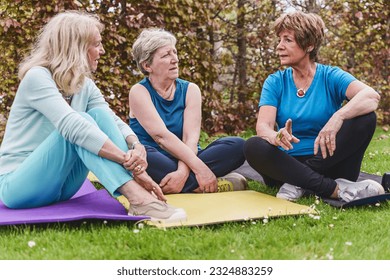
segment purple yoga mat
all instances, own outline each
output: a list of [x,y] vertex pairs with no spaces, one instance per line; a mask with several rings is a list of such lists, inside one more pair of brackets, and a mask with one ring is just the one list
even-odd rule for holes
[[96,190],[90,181],[86,180],[79,191],[69,200],[42,207],[27,209],[9,209],[0,201],[0,225],[34,224],[43,223],[52,223],[91,219],[134,221],[149,219],[149,217],[143,216],[128,216],[125,208],[104,189]]

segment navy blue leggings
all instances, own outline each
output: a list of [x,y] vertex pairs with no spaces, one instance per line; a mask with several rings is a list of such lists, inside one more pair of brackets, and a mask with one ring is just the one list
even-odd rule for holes
[[376,114],[374,112],[345,121],[342,126],[336,137],[336,149],[334,155],[323,160],[320,152],[316,155],[297,157],[293,157],[258,136],[253,137],[247,140],[244,146],[244,153],[249,164],[253,168],[263,177],[266,184],[270,186],[279,186],[284,183],[287,183],[301,187],[310,191],[322,197],[330,197],[334,191],[337,184],[334,179],[343,178],[353,181],[357,180],[364,154],[372,138],[376,125]]
[[[241,166],[244,163],[245,159],[243,152],[243,147],[245,142],[242,138],[236,137],[223,137],[211,143],[204,149],[198,152],[198,156],[210,169],[214,173],[217,178],[225,175]],[[153,147],[145,146],[147,153],[147,157],[148,165],[147,172],[155,182],[159,183],[167,174],[177,170],[178,164],[177,160],[163,154]],[[199,187],[194,173],[190,172],[189,176],[181,192],[184,193],[189,193]]]

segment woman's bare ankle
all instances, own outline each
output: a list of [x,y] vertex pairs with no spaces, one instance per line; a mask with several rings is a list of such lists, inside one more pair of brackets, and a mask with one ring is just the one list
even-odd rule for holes
[[339,188],[337,184],[336,187],[334,191],[331,196],[331,198],[336,199],[340,198],[339,197],[338,192],[339,192]]
[[130,180],[119,188],[118,190],[120,193],[126,197],[130,204],[137,205],[147,204],[158,199],[153,196],[153,195],[146,190],[134,180]]

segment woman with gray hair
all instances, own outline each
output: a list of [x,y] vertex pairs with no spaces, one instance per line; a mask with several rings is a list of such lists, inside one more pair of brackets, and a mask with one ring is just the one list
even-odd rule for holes
[[0,148],[0,199],[8,208],[30,208],[43,206],[70,199],[80,188],[91,170],[110,193],[114,196],[124,195],[130,203],[129,215],[149,215],[152,219],[170,221],[184,220],[186,216],[184,210],[175,208],[166,204],[166,199],[160,188],[145,171],[147,166],[145,149],[139,145],[137,136],[109,107],[100,91],[92,80],[92,74],[97,68],[100,57],[105,53],[102,43],[101,33],[103,26],[97,17],[86,13],[70,11],[56,15],[44,26],[30,55],[20,64],[19,75],[21,81],[10,112],[3,141]]
[[171,33],[161,29],[147,29],[142,31],[133,45],[133,55],[139,69],[146,77],[131,88],[129,95],[130,119],[130,127],[138,136],[141,142],[146,148],[148,163],[147,173],[160,185],[164,194],[186,192],[213,192],[245,189],[247,185],[246,179],[238,173],[231,172],[243,164],[244,160],[243,149],[244,140],[238,137],[226,137],[218,139],[202,150],[199,145],[199,140],[201,125],[201,91],[197,85],[179,78],[179,61],[176,47],[176,39]]
[[295,201],[306,193],[313,193],[321,197],[337,199],[347,202],[384,193],[383,186],[372,180],[357,182],[364,153],[376,128],[376,116],[374,112],[380,98],[376,91],[340,68],[321,64],[316,62],[319,48],[324,37],[324,23],[318,15],[296,11],[282,15],[275,23],[274,28],[279,40],[277,50],[282,66],[288,66],[269,76],[264,83],[259,104],[259,111],[256,128],[257,135],[247,140],[244,150],[248,163],[262,175],[266,184],[272,186],[281,186],[277,194],[279,198]]

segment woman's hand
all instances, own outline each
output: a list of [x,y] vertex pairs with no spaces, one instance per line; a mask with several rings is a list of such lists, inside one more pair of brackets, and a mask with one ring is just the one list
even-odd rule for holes
[[203,192],[212,193],[217,191],[218,190],[217,179],[213,172],[205,165],[206,168],[203,169],[202,172],[196,173],[195,174],[199,187],[197,189],[198,192]]
[[124,167],[135,175],[139,174],[143,172],[147,169],[148,165],[146,158],[147,153],[146,152],[145,148],[142,144],[138,143],[137,143],[134,148],[133,150],[129,150],[127,153],[127,159],[123,164]]
[[291,143],[298,143],[300,140],[293,135],[292,132],[292,121],[293,120],[289,119],[286,122],[285,127],[280,129],[276,134],[275,136],[274,143],[275,146],[281,146],[283,149],[288,150],[292,149],[293,147]]
[[134,175],[134,180],[138,183],[144,188],[148,191],[156,195],[156,197],[160,200],[165,202],[167,200],[162,191],[159,185],[155,182],[153,180],[147,173],[146,171],[141,172],[141,173]]
[[169,194],[180,193],[182,190],[188,177],[189,173],[185,173],[179,170],[176,170],[176,171],[169,173],[162,179],[160,183],[160,187],[162,188],[164,194]]
[[334,114],[328,121],[324,127],[321,130],[315,140],[314,145],[314,152],[315,156],[318,152],[320,148],[322,156],[325,159],[329,153],[329,156],[333,156],[334,152],[336,149],[336,136],[341,127],[343,123],[342,117],[341,119],[338,115],[339,114]]

